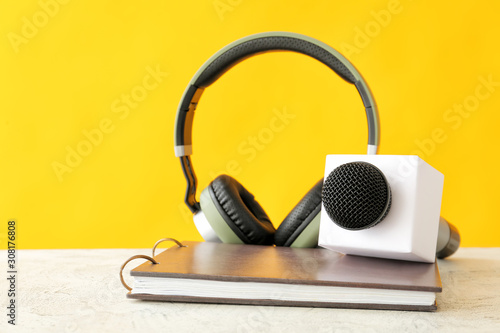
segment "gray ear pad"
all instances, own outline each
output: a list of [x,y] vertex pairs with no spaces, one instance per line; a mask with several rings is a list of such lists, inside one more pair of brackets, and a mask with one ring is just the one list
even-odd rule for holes
[[245,244],[273,245],[275,229],[267,215],[259,203],[255,200],[253,195],[238,182],[233,178],[227,175],[220,175],[208,186],[210,195],[218,211],[231,229]]
[[275,234],[275,244],[278,246],[290,246],[320,212],[321,208],[321,196],[323,183],[323,179],[321,179],[309,191],[290,212],[279,226]]

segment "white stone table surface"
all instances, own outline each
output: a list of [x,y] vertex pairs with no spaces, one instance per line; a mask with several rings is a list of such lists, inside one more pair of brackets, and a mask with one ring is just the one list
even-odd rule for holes
[[[7,324],[7,252],[2,250],[0,263],[4,275],[0,280],[1,310],[0,332],[214,332],[412,332],[500,332],[500,248],[461,248],[455,255],[446,260],[438,261],[444,291],[437,296],[438,310],[434,312],[421,312],[256,306],[151,302],[126,299],[126,291],[119,281],[119,270],[122,263],[131,256],[137,254],[150,254],[150,249],[56,250],[21,250],[17,252],[18,269],[16,326]],[[138,260],[128,264],[126,272],[142,262]]]

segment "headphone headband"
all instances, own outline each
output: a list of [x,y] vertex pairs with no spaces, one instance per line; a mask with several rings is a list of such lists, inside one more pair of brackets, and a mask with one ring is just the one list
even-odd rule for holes
[[366,111],[368,126],[368,154],[375,154],[378,148],[380,132],[377,107],[371,91],[361,75],[351,63],[337,51],[323,42],[300,34],[285,32],[268,32],[253,35],[240,39],[226,46],[211,57],[194,75],[185,91],[177,111],[174,140],[176,157],[180,157],[183,170],[188,183],[185,201],[189,208],[194,212],[199,211],[199,204],[195,198],[197,181],[189,155],[192,155],[192,129],[194,112],[205,88],[209,86],[232,67],[238,63],[257,54],[275,51],[292,51],[313,57],[330,68],[348,83],[355,85],[361,97]]

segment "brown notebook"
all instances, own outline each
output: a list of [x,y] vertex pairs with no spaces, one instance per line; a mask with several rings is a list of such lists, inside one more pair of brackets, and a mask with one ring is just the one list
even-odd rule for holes
[[158,264],[146,262],[132,270],[131,274],[134,278],[134,286],[126,297],[147,300],[190,302],[293,306],[357,308],[431,311],[436,310],[436,294],[442,290],[437,264],[422,263],[344,255],[321,248],[309,249],[251,245],[226,244],[202,242],[183,242],[184,247],[173,246],[154,257]]

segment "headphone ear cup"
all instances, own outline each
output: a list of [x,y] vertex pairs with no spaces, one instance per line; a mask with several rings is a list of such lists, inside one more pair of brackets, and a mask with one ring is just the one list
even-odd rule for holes
[[279,226],[275,234],[275,244],[278,246],[305,247],[316,247],[318,243],[320,215],[321,208],[323,179],[320,179],[309,191],[290,212]]
[[[205,202],[201,202],[202,209],[207,219],[212,226],[222,242],[234,242],[234,234],[238,237],[240,241],[246,244],[273,245],[275,229],[266,213],[259,203],[255,200],[253,195],[236,180],[228,175],[219,175],[207,188],[209,199],[206,194],[204,200],[211,200],[219,216],[207,215],[204,208],[208,206]],[[226,235],[232,231],[233,235]]]

